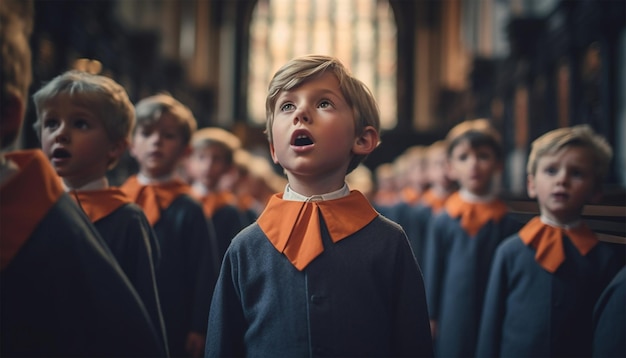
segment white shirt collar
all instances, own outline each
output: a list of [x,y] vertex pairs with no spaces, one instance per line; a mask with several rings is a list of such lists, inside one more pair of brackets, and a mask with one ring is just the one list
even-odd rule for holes
[[583,220],[576,220],[568,223],[562,224],[559,223],[547,217],[542,214],[539,219],[545,224],[554,227],[566,229],[572,229],[577,227],[581,225],[582,221]]
[[350,190],[345,182],[342,188],[332,192],[319,195],[314,195],[307,197],[292,190],[288,183],[286,187],[283,196],[283,200],[298,201],[321,201],[337,199],[346,196],[350,194]]
[[68,192],[72,190],[81,191],[100,190],[105,189],[109,187],[109,183],[107,178],[105,177],[101,177],[82,186],[81,187],[72,189],[67,186],[63,180],[63,185],[66,192]]
[[476,195],[468,191],[467,189],[462,188],[459,190],[459,194],[464,201],[472,203],[487,203],[493,201],[496,197],[496,195],[492,193],[482,196]]
[[157,178],[150,178],[146,176],[141,173],[138,173],[137,176],[138,182],[143,185],[154,184],[164,183],[172,181],[174,179],[176,175],[174,173],[172,174]]
[[193,182],[191,186],[193,191],[197,194],[201,196],[203,196],[208,195],[210,191],[206,186],[199,182]]

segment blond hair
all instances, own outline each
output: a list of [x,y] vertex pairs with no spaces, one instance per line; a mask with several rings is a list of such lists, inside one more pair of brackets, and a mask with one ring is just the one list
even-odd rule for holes
[[[355,123],[355,135],[361,135],[366,126],[372,126],[376,131],[380,131],[380,119],[378,107],[372,94],[365,84],[351,75],[347,69],[337,58],[320,55],[307,55],[293,59],[279,69],[270,82],[266,102],[266,132],[269,142],[273,143],[272,127],[274,119],[274,108],[279,95],[283,91],[289,91],[301,85],[307,81],[317,78],[326,73],[332,73],[338,80],[340,89],[345,99],[352,110]],[[355,155],[352,159],[347,171],[348,173],[367,157],[364,155]]]
[[234,153],[241,148],[241,142],[237,136],[230,132],[224,129],[216,127],[206,127],[208,128],[199,129],[192,135],[191,144],[192,149],[196,150],[206,148],[210,146],[217,146],[223,149],[226,156],[226,160],[229,165],[233,164]]
[[613,152],[609,144],[605,138],[595,133],[589,125],[584,124],[575,126],[556,129],[548,132],[536,139],[532,143],[526,170],[528,174],[535,175],[537,168],[537,163],[540,158],[545,156],[554,154],[567,147],[581,147],[586,148],[593,157],[594,173],[597,185],[600,185],[608,171]]
[[33,124],[37,135],[41,138],[42,122],[42,112],[47,104],[55,98],[62,94],[70,95],[72,101],[83,104],[85,108],[92,112],[97,119],[102,123],[109,139],[113,142],[129,139],[130,133],[135,121],[135,111],[126,91],[120,84],[108,77],[75,70],[70,70],[54,78],[33,95],[37,116],[37,121]]
[[163,115],[167,113],[171,115],[178,124],[181,133],[183,137],[183,144],[189,145],[192,134],[196,131],[197,125],[195,117],[189,108],[168,94],[162,93],[142,99],[135,105],[136,119],[135,132],[138,127],[150,127],[159,121]]

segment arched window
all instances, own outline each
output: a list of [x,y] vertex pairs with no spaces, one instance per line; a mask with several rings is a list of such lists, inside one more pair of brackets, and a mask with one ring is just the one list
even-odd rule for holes
[[391,7],[387,0],[259,0],[254,11],[250,27],[250,45],[248,89],[248,117],[251,122],[262,125],[265,121],[265,100],[269,81],[277,69],[293,57],[313,53],[336,56],[349,68],[353,74],[368,86],[376,98],[381,114],[381,125],[384,130],[394,128],[397,122],[396,77],[397,53],[396,24]]

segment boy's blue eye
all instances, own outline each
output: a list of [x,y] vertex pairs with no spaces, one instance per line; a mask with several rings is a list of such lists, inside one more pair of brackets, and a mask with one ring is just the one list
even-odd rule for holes
[[43,123],[43,127],[45,128],[54,129],[58,127],[59,125],[59,124],[58,120],[57,120],[53,118],[49,119],[46,119]]
[[74,122],[74,126],[79,129],[87,129],[89,128],[89,124],[86,120],[82,119],[79,119]]
[[557,174],[558,170],[557,168],[552,166],[549,166],[544,169],[544,172],[549,175],[553,175]]
[[332,103],[330,101],[326,100],[325,100],[323,101],[319,104],[320,109],[321,108],[327,108],[332,106]]
[[280,111],[287,111],[295,109],[295,107],[294,105],[290,103],[287,103],[280,106]]

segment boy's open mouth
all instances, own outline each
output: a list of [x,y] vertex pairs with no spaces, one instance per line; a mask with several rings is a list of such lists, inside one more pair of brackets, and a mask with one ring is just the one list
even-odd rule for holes
[[313,142],[308,136],[304,135],[298,135],[295,139],[293,143],[294,146],[304,146],[313,144]]
[[308,131],[304,130],[296,130],[292,135],[291,141],[290,145],[297,147],[302,147],[312,145],[314,144],[314,140]]
[[60,159],[69,158],[71,157],[71,153],[65,149],[61,148],[58,148],[54,150],[52,154],[52,158]]

